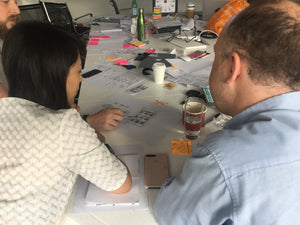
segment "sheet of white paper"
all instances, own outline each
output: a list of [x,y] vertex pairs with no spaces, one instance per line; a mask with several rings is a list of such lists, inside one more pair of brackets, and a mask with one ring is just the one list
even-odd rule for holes
[[136,205],[140,204],[139,198],[140,186],[140,177],[143,172],[141,166],[140,166],[142,158],[139,154],[129,154],[127,155],[118,155],[119,159],[123,161],[127,166],[132,176],[132,189],[128,193],[120,195],[121,194],[114,194],[103,190],[90,182],[86,197],[86,206],[104,206],[127,205]]
[[[89,182],[80,176],[78,178],[76,189],[74,195],[74,203],[72,209],[72,213],[78,213],[99,211],[108,210],[117,210],[128,209],[128,207],[135,209],[140,209],[148,207],[147,197],[144,186],[144,175],[143,171],[144,165],[144,157],[143,146],[139,145],[129,145],[127,146],[112,146],[116,154],[121,158],[123,158],[125,164],[128,166],[131,173],[136,174],[133,177],[133,189],[131,193],[136,193],[130,198],[134,199],[135,204],[128,204],[128,200],[126,203],[126,196],[122,197],[121,195],[115,196],[114,195],[113,199],[108,200],[106,205],[96,205],[95,201],[91,201],[92,204],[87,204],[86,199],[88,191],[89,186]],[[104,196],[108,197],[107,194],[112,194],[103,191],[95,186],[93,190],[96,195],[104,194]],[[120,202],[120,204],[111,204],[114,198],[116,202]]]
[[122,48],[122,49],[113,49],[104,50],[103,52],[105,56],[108,56],[114,58],[120,58],[120,57],[130,62],[128,63],[134,64],[134,59],[137,57],[138,53],[142,53],[145,51],[139,48],[132,48],[126,49]]
[[190,62],[186,62],[180,59],[168,59],[169,62],[180,69],[179,72],[177,69],[177,71],[171,68],[165,71],[170,75],[167,79],[168,81],[187,85],[191,85],[197,87],[207,87],[209,84],[209,77],[212,65],[213,62],[203,59],[194,60]]
[[185,75],[186,73],[181,70],[177,70],[172,68],[173,67],[167,67],[166,69],[166,73],[172,76],[173,77],[179,77]]
[[180,59],[167,59],[170,63],[177,67],[184,72],[188,74],[189,74],[196,71],[201,70],[204,68],[211,67],[213,62],[208,60],[202,59],[197,60],[193,60],[189,62],[184,61]]
[[194,28],[195,24],[194,19],[190,19],[186,21],[185,20],[185,24],[181,26],[181,30],[184,31],[188,31]]
[[115,50],[122,49],[125,42],[126,43],[127,43],[132,40],[132,38],[129,34],[129,32],[124,31],[120,31],[120,27],[118,31],[113,31],[107,32],[109,31],[102,32],[104,31],[98,32],[100,31],[95,32],[94,31],[92,36],[91,34],[91,38],[93,38],[93,36],[108,36],[108,38],[100,38],[99,42],[95,45],[90,45],[90,43],[87,47],[88,50],[103,50],[101,51],[107,50],[111,50],[109,51]]
[[101,39],[98,44],[99,45],[88,45],[87,48],[89,50],[110,50],[119,49],[123,47],[124,41],[125,40],[120,39],[116,39],[112,40],[108,39],[109,40]]
[[111,23],[101,22],[100,25],[100,29],[102,33],[107,33],[118,32],[122,31],[122,28],[121,28],[119,23]]
[[140,170],[139,166],[141,162],[139,162],[139,155],[135,154],[126,154],[124,155],[119,155],[119,158],[127,165],[129,170],[132,177],[133,178],[138,178],[139,176],[143,171],[140,171]]
[[99,188],[95,185],[91,183],[89,183],[89,185],[85,202],[86,205],[89,206],[107,207],[110,206],[124,206],[139,205],[139,180],[135,178],[132,178],[132,186],[131,190],[127,193],[121,195],[119,194],[114,194],[103,190]]
[[127,70],[127,69],[121,66],[117,65],[111,65],[114,63],[106,61],[108,62],[106,62],[93,67],[87,68],[83,71],[82,72],[91,70],[96,68],[102,71],[101,73],[96,75],[89,78],[85,78],[85,82],[86,81],[102,88],[116,92],[118,92],[122,91],[126,89],[132,85],[145,79],[145,77],[136,69]]
[[[160,105],[153,102],[135,98],[131,96],[122,95],[116,93],[103,101],[99,106],[95,106],[95,108],[90,111],[98,111],[104,108],[121,108],[124,112],[124,118],[120,125],[116,128],[114,132],[119,132],[149,144],[150,145],[154,145],[158,143],[173,127],[177,125],[180,120],[182,115],[180,110],[170,107],[167,105]],[[145,111],[150,111],[152,115],[145,114],[144,110]],[[128,118],[128,116],[137,116],[136,120],[133,118]]]

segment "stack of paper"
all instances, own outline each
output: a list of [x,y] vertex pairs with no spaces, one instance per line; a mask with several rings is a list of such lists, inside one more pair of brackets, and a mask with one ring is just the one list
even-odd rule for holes
[[72,210],[73,213],[77,213],[90,212],[111,210],[132,209],[140,209],[147,208],[148,204],[146,191],[144,187],[144,154],[142,145],[129,145],[125,146],[112,146],[116,154],[127,166],[132,176],[132,188],[130,192],[123,194],[113,194],[109,192],[104,191],[88,181],[81,177],[79,177],[74,198],[74,202]]
[[174,38],[174,39],[170,41],[170,43],[175,45],[185,50],[191,51],[192,50],[204,50],[206,49],[206,45],[202,44],[203,43],[196,42],[192,40],[187,42],[186,40],[179,38]]

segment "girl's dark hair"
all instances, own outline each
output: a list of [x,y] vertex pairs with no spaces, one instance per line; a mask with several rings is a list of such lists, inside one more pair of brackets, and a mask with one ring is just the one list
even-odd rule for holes
[[52,109],[61,109],[70,108],[67,99],[66,86],[66,82],[70,67],[76,62],[79,56],[82,58],[85,56],[85,47],[82,41],[73,35],[53,25],[39,22],[20,22],[9,31],[3,43],[2,56],[3,67],[9,84],[9,97],[17,97],[29,100]]

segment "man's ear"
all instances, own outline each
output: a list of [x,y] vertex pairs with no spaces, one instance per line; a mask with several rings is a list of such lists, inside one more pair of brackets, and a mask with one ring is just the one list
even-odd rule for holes
[[231,69],[230,74],[227,78],[226,81],[226,83],[230,83],[239,79],[242,71],[242,61],[240,55],[236,52],[232,52],[230,56]]

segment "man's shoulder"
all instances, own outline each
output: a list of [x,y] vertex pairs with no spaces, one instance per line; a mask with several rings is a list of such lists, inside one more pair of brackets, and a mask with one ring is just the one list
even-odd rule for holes
[[300,126],[290,126],[289,122],[277,118],[267,117],[264,119],[258,114],[257,119],[253,118],[239,127],[235,127],[234,129],[228,129],[221,130],[209,135],[202,144],[202,148],[206,149],[207,153],[212,155],[225,171],[233,174],[233,173],[268,167],[300,159],[300,153],[297,151],[298,147],[297,141],[300,137]]

